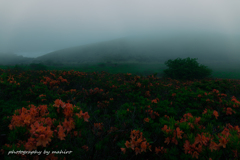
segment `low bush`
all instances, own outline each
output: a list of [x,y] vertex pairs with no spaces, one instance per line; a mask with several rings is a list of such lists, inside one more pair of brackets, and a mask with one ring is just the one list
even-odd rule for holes
[[20,71],[24,71],[25,69],[26,68],[22,65],[20,65],[16,64],[14,67],[14,69]]
[[173,79],[182,80],[192,80],[197,79],[197,80],[205,78],[211,75],[212,71],[212,70],[208,68],[209,67],[203,65],[199,65],[196,58],[190,59],[189,57],[185,59],[178,58],[174,60],[171,60],[171,59],[165,62],[164,64],[170,68],[163,71],[164,73],[163,77],[169,77]]
[[47,70],[47,66],[43,65],[45,64],[40,63],[38,64],[32,63],[28,66],[33,70]]

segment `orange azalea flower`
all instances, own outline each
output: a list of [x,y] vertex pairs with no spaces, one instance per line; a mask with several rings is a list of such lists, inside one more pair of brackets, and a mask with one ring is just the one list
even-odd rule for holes
[[40,132],[38,135],[37,142],[37,146],[42,145],[43,145],[45,148],[47,143],[48,144],[51,140],[52,135],[53,137],[53,130],[52,132],[49,126],[47,127],[40,126],[40,129],[37,129],[36,132]]
[[47,96],[42,94],[40,95],[38,96],[40,97],[45,97]]
[[218,116],[219,116],[217,111],[215,110],[214,109],[213,114],[216,118],[216,120]]
[[162,128],[162,130],[167,132],[167,133],[171,131],[170,126],[168,130],[167,128],[167,125],[163,125],[165,126]]
[[150,146],[148,142],[148,149],[152,152],[151,148],[152,146],[151,144]]
[[78,117],[79,118],[83,117],[82,116],[82,111],[81,109],[80,113],[76,113],[76,114]]
[[164,142],[165,143],[169,144],[170,143],[170,139],[171,138],[167,137]]
[[155,115],[159,116],[159,113],[158,112],[154,112]]
[[217,150],[218,148],[218,146],[215,142],[211,141],[209,147],[209,148],[211,151],[212,152],[214,151],[212,150]]
[[177,127],[176,129],[177,135],[178,138],[182,139],[182,138],[181,134],[185,133],[179,129],[181,128]]
[[237,150],[232,150],[234,154],[234,157],[237,158],[238,157],[238,153]]
[[156,148],[158,147],[155,147],[155,151],[157,155],[159,151],[160,152],[161,151],[160,147]]
[[126,151],[126,148],[121,148],[121,150],[125,155]]
[[39,105],[40,111],[41,116],[44,116],[48,114],[45,112],[49,112],[48,111],[47,107],[48,109],[47,105]]
[[29,151],[36,150],[37,149],[36,144],[36,140],[34,138],[30,137],[28,140],[28,141],[25,145],[25,149]]
[[224,135],[226,136],[224,137],[227,137],[232,134],[229,133],[229,129],[225,128],[224,129],[221,133]]
[[227,97],[227,95],[222,93],[221,96],[226,97]]
[[32,119],[30,115],[26,115],[24,121],[25,124],[28,125],[31,123],[31,119]]
[[195,118],[195,122],[194,123],[196,124],[200,122],[201,118],[202,117],[197,117],[199,118]]
[[131,143],[131,147],[133,151],[134,149],[134,148],[136,145],[136,143],[134,139],[132,139],[130,143]]
[[84,117],[84,121],[88,122],[88,120],[90,117],[88,114],[88,112],[86,112],[81,115]]
[[42,102],[47,100],[45,99],[41,99]]
[[194,129],[194,125],[193,124],[189,122],[188,125],[193,129]]
[[204,144],[206,147],[208,140],[209,142],[209,138],[204,136],[205,135],[201,135],[199,133],[195,139],[195,143],[193,144],[199,144],[197,143]]
[[[167,153],[167,150],[162,147],[160,148],[159,146],[157,149],[157,154],[160,150],[161,152],[162,153]],[[155,148],[155,153],[156,151],[156,146]]]
[[222,139],[219,139],[219,143],[220,141],[219,146],[223,146],[223,148],[226,148],[226,145],[228,141],[226,140],[227,139],[222,137]]
[[66,117],[63,123],[63,127],[67,130],[68,134],[71,130],[75,128],[74,122],[72,118],[69,119],[69,121],[67,121]]
[[65,131],[61,125],[59,123],[58,128],[59,126],[58,138],[61,140],[65,140],[64,136],[65,138],[66,136],[64,132]]
[[133,142],[135,146],[139,146],[139,145],[143,140],[140,138],[138,138],[137,141],[133,141]]
[[169,121],[169,116],[165,115],[163,116],[166,117]]
[[63,112],[66,118],[68,118],[72,117],[73,113],[73,109],[72,104],[68,103],[67,103],[65,107]]
[[188,118],[193,118],[192,114],[191,113],[187,113],[186,115],[185,113],[183,117],[187,119],[187,118],[190,119]]
[[125,146],[128,148],[132,147],[130,146],[130,142],[128,141],[126,141]]
[[81,147],[83,148],[83,149],[87,151],[88,151],[89,147],[88,149],[88,146],[85,145]]
[[139,87],[141,87],[141,83],[138,82],[137,85]]
[[36,132],[44,132],[46,129],[46,127],[42,126],[38,126],[38,129],[37,127]]
[[214,88],[212,92],[220,93],[219,92],[219,91],[215,89]]
[[178,142],[174,136],[172,139],[172,144],[173,142],[176,146],[178,143]]
[[79,132],[75,131],[73,132],[74,136],[77,136],[79,134],[77,133]]
[[222,103],[222,99],[220,98],[218,98],[220,103]]
[[234,126],[234,131],[235,129],[238,133],[239,135],[240,131],[240,130],[239,126]]
[[149,122],[149,118],[145,118],[144,120],[145,122]]
[[94,123],[94,127],[95,129],[99,129],[102,130],[103,124],[101,123]]
[[195,156],[198,160],[198,157],[199,153],[195,151],[194,151],[192,155],[193,159]]
[[39,108],[37,108],[34,106],[32,106],[29,111],[31,116],[34,117],[38,116],[38,112]]
[[88,112],[83,113],[81,109],[80,113],[76,113],[76,116],[77,114],[78,118],[81,118],[83,116],[85,122],[88,122],[88,120],[90,117],[88,114]]
[[189,153],[187,152],[191,150],[191,146],[189,141],[187,140],[185,140],[184,148],[185,152],[185,154]]
[[226,113],[226,115],[232,115],[232,108],[228,107]]
[[60,105],[63,109],[65,107],[65,103],[60,100],[61,99],[56,99],[54,103],[56,104],[52,105],[59,108]]
[[136,155],[139,154],[141,154],[141,150],[137,147],[135,149]]
[[52,126],[54,121],[56,120],[54,119],[52,119],[49,117],[45,118],[44,119],[44,124],[46,124],[46,125],[51,127]]
[[42,134],[38,136],[37,141],[37,142],[36,146],[40,146],[43,145],[41,146],[46,147],[46,144],[50,143],[47,141],[51,141],[51,139],[47,139],[47,137],[43,134]]
[[206,108],[202,114],[206,114],[207,113],[207,109]]
[[142,151],[146,152],[147,146],[146,142],[147,141],[141,143],[141,152],[144,152]]
[[155,99],[151,101],[153,103],[157,103],[157,100]]

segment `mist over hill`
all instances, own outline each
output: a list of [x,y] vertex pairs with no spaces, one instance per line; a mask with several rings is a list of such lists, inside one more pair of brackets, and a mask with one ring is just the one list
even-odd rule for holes
[[143,62],[155,62],[162,63],[168,59],[185,58],[189,57],[192,58],[198,58],[198,62],[239,62],[240,58],[240,40],[238,37],[230,38],[226,36],[222,35],[188,35],[180,34],[182,35],[168,36],[160,36],[130,37],[123,38],[91,44],[81,46],[73,47],[55,51],[38,57],[32,61],[37,63],[41,62],[68,63],[76,64],[91,62],[126,62],[130,61]]
[[240,60],[240,37],[230,37],[218,34],[175,34],[170,35],[160,35],[137,36],[127,37],[106,41],[85,45],[67,48],[45,54],[36,58],[30,58],[14,55],[16,54],[10,53],[0,54],[0,64],[7,65],[37,63],[43,63],[47,65],[59,65],[64,64],[73,65],[85,63],[93,63],[108,62],[112,63],[127,62],[150,63],[163,63],[169,59],[184,58],[190,57],[191,58],[198,58],[198,63],[207,64],[223,62],[228,63],[238,63]]
[[10,65],[23,64],[27,64],[31,63],[34,58],[23,57],[22,55],[17,55],[13,53],[9,52],[5,53],[0,53],[0,65]]

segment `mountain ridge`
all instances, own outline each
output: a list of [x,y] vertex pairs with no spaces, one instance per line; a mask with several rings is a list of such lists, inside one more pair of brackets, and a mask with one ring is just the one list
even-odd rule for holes
[[[231,59],[236,61],[236,57],[232,58],[231,56],[236,56],[240,50],[240,48],[234,49],[230,48],[230,42],[228,38],[224,39],[224,36],[214,37],[205,37],[187,35],[187,36],[174,36],[166,38],[146,38],[146,40],[139,38],[120,38],[108,41],[101,42],[90,44],[67,48],[55,51],[41,56],[34,59],[33,62],[43,62],[49,60],[56,62],[69,63],[71,62],[76,63],[90,62],[99,61],[99,62],[106,61],[128,61],[135,60],[141,62],[143,58],[148,61],[157,61],[161,59],[165,61],[168,59],[184,58],[188,57],[193,58],[197,58],[201,61],[207,60],[212,61],[224,60],[226,61]],[[238,61],[240,58],[237,57]]]

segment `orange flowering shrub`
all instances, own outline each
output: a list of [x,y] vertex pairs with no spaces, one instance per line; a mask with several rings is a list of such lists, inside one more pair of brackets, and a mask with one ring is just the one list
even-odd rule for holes
[[[36,150],[40,147],[47,147],[54,146],[51,143],[52,139],[57,138],[61,140],[65,140],[65,138],[72,130],[75,135],[77,135],[77,131],[73,131],[75,127],[75,122],[74,122],[76,117],[80,119],[84,119],[86,123],[90,117],[87,112],[83,113],[81,109],[79,113],[74,113],[73,111],[76,106],[72,106],[72,104],[62,102],[61,100],[57,99],[52,107],[53,110],[56,109],[55,111],[60,114],[61,113],[65,117],[58,117],[59,119],[52,118],[48,117],[50,112],[47,110],[52,108],[50,106],[48,109],[46,105],[41,105],[38,107],[33,106],[35,105],[31,105],[27,106],[31,109],[23,108],[15,111],[15,115],[12,116],[11,124],[9,126],[10,130],[19,129],[18,127],[24,127],[29,131],[25,133],[30,137],[25,140],[25,144],[23,146],[25,150],[29,151]],[[59,122],[57,126],[55,124],[54,126],[55,122]],[[65,119],[63,122],[61,118]],[[73,118],[72,118],[75,114],[75,118]]]
[[[132,133],[131,134],[130,138],[131,138],[130,142],[128,141],[126,141],[125,146],[128,148],[132,148],[130,149],[134,150],[136,155],[139,154],[141,154],[141,152],[146,152],[147,148],[148,149],[151,151],[152,151],[151,149],[151,145],[148,144],[150,143],[147,143],[146,139],[142,136],[142,132],[134,130],[130,132]],[[126,148],[121,148],[121,150],[125,155],[126,149]]]

